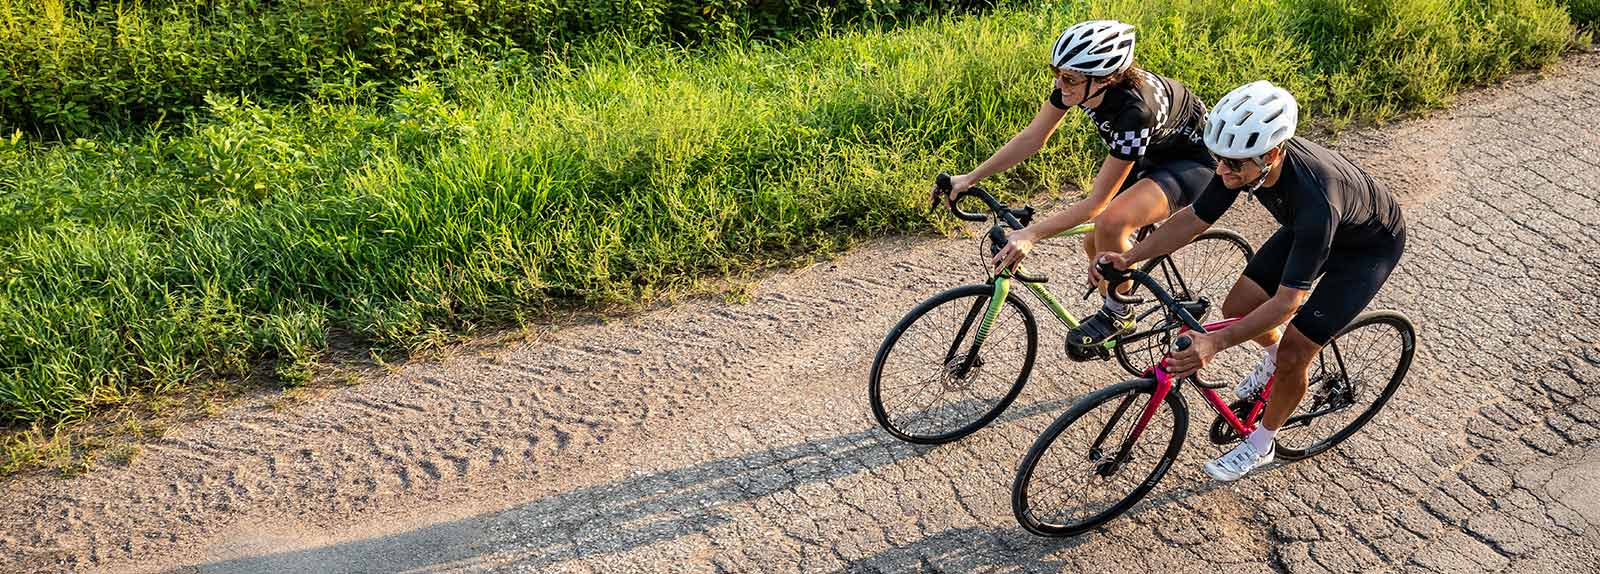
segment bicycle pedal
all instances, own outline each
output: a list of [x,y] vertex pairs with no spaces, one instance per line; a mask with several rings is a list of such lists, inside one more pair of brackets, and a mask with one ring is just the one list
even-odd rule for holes
[[1076,345],[1069,342],[1064,346],[1069,359],[1075,362],[1084,362],[1110,359],[1110,354],[1102,345],[1084,346]]

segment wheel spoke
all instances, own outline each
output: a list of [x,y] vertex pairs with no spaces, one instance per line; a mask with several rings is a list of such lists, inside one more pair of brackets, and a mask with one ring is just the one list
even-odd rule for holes
[[[1020,510],[1025,520],[1047,528],[1075,529],[1088,522],[1110,517],[1102,515],[1132,496],[1142,496],[1141,485],[1157,468],[1172,442],[1182,438],[1176,436],[1175,415],[1170,408],[1161,408],[1114,474],[1109,477],[1099,476],[1100,465],[1112,460],[1131,436],[1139,414],[1152,396],[1147,392],[1129,392],[1097,397],[1095,404],[1050,439],[1041,452],[1029,452],[1033,467],[1021,486],[1027,502]],[[1099,446],[1099,460],[1090,460],[1091,447],[1102,433],[1110,437]],[[1114,418],[1119,406],[1131,396],[1132,400],[1122,416]]]
[[[911,321],[877,367],[876,393],[873,398],[886,417],[879,421],[902,435],[934,439],[970,426],[976,421],[996,414],[1005,398],[1022,377],[1022,367],[1028,360],[1030,326],[1015,301],[1008,301],[995,318],[970,370],[961,377],[951,375],[944,359],[952,347],[957,350],[953,358],[965,358],[976,336],[983,313],[981,302],[986,302],[991,294],[986,292],[958,296],[936,305]],[[959,341],[955,337],[975,304],[979,312]]]
[[1318,451],[1347,437],[1366,414],[1376,407],[1376,403],[1397,375],[1403,351],[1403,333],[1397,326],[1385,321],[1374,321],[1362,324],[1335,339],[1320,354],[1306,399],[1296,410],[1295,417],[1314,415],[1301,426],[1280,439],[1281,443],[1294,451]]

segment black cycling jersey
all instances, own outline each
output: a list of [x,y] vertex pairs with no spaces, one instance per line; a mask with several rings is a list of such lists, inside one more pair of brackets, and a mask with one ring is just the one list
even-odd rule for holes
[[[1387,189],[1344,157],[1310,141],[1295,137],[1286,142],[1279,178],[1274,186],[1261,188],[1253,194],[1284,229],[1292,234],[1292,246],[1284,264],[1280,284],[1295,289],[1309,289],[1331,250],[1388,249],[1397,236],[1403,236],[1405,227],[1399,203]],[[1215,223],[1236,200],[1241,190],[1227,188],[1217,175],[1192,206],[1195,214],[1208,223]]]
[[[1209,161],[1209,154],[1202,141],[1206,111],[1205,105],[1179,82],[1140,69],[1142,80],[1136,90],[1116,85],[1105,90],[1101,103],[1093,108],[1083,108],[1115,158],[1136,161],[1146,158],[1155,164],[1177,159],[1192,159]],[[1059,109],[1067,109],[1059,89],[1054,89],[1049,102]]]

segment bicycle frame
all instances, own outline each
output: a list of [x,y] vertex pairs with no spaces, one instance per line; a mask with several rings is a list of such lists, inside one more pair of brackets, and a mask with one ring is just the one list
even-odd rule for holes
[[[1069,329],[1076,328],[1080,323],[1066,308],[1055,295],[1042,284],[1023,281],[1022,285],[1050,310],[1051,314]],[[1010,291],[1010,283],[1016,280],[1011,275],[1024,272],[1019,263],[1014,271],[1001,274],[992,278],[994,291],[990,299],[989,310],[979,328],[980,337],[987,334],[989,325],[997,315],[1006,296]],[[1053,236],[1051,238],[1071,237],[1089,234],[1095,230],[1095,223],[1089,222],[1075,226]],[[1103,344],[1106,349],[1112,349],[1117,341],[1114,337]],[[980,339],[975,342],[974,348],[983,341]]]
[[[1013,275],[1025,273],[1019,263],[1014,269],[991,278],[993,290],[975,336],[969,347],[967,358],[957,373],[964,374],[969,370],[978,355],[977,351],[985,341],[1010,292]],[[1054,295],[1040,283],[1021,282],[1031,293],[1051,311],[1052,315],[1069,329],[1076,328],[1079,322]],[[974,305],[954,338],[945,358],[946,364],[954,358],[979,307]],[[1052,237],[1069,237],[1087,234],[1094,231],[1096,224],[1089,222],[1070,228]],[[1114,338],[1106,345],[1109,350],[1116,343]]]
[[[1052,292],[1039,282],[1021,281],[1014,277],[1027,274],[1020,263],[1011,270],[989,277],[993,290],[978,326],[978,331],[968,349],[967,358],[955,373],[962,376],[970,369],[1013,287],[1012,282],[1020,282],[1039,302],[1043,303],[1053,316],[1069,330],[1076,328],[1080,323]],[[1108,353],[1121,344],[1134,342],[1171,330],[1172,324],[1164,324],[1146,330],[1108,339],[1099,345]],[[959,347],[980,308],[976,303],[964,320],[944,359],[947,364],[956,357]],[[1092,233],[1095,229],[1095,222],[1086,222],[1063,231],[1050,238],[1071,237]],[[1182,277],[1169,267],[1171,262],[1165,262],[1161,265],[1169,280],[1186,290]],[[1137,318],[1140,323],[1150,314],[1160,311],[1161,307],[1153,307]],[[1140,231],[1141,238],[1147,232],[1147,228]]]
[[[1054,295],[1040,283],[1023,282],[1024,286],[1041,302],[1048,308],[1055,317],[1069,328],[1076,328],[1079,322],[1059,301]],[[1075,226],[1053,236],[1050,238],[1070,237],[1089,234],[1095,230],[1095,225],[1092,221]],[[1014,280],[1008,275],[1002,275],[995,278],[995,283],[1008,282]],[[1020,263],[1017,267],[1017,272],[1022,272]]]
[[[1165,370],[1166,357],[1146,371],[1145,376],[1155,379],[1156,385],[1149,401],[1144,405],[1134,426],[1125,439],[1115,458],[1103,465],[1099,471],[1104,475],[1115,473],[1144,432],[1165,398],[1181,384]],[[1195,385],[1207,404],[1240,437],[1246,436],[1255,429],[1263,414],[1267,401],[1264,397],[1270,397],[1275,380],[1273,375],[1267,381],[1258,397],[1252,400],[1248,414],[1242,420],[1214,389],[1200,384]],[[1098,450],[1137,395],[1130,394],[1121,403],[1091,447]],[[1311,419],[1344,408],[1340,407],[1329,411],[1306,413],[1291,417],[1280,430],[1301,426]],[[1345,377],[1344,359],[1335,342],[1331,342],[1322,351],[1332,353],[1333,368]],[[1224,328],[1238,321],[1242,317],[1234,317],[1202,325],[1206,333]],[[1178,334],[1190,332],[1189,327],[1183,327]]]
[[[1156,386],[1149,401],[1144,406],[1132,430],[1124,440],[1115,457],[1100,468],[1099,473],[1106,477],[1115,473],[1144,432],[1169,393],[1173,392],[1178,383],[1165,369],[1166,356],[1147,371],[1145,375],[1156,380]],[[1201,386],[1199,391],[1210,407],[1226,420],[1233,430],[1243,436],[1252,431],[1264,409],[1265,401],[1256,399],[1248,416],[1242,422],[1214,389]],[[1099,449],[1133,401],[1136,395],[1131,393],[1122,402],[1091,446],[1091,450]],[[1230,318],[1203,325],[1206,332],[1224,328],[1238,321],[1241,318]],[[1263,394],[1269,396],[1272,383],[1270,378]],[[1180,335],[1191,330],[1185,327],[1180,330]]]
[[[1238,433],[1242,436],[1253,431],[1265,407],[1265,402],[1259,398],[1254,400],[1249,414],[1242,421],[1234,414],[1229,406],[1214,389],[1197,385],[1199,392],[1209,406]],[[1142,433],[1166,396],[1177,384],[1165,368],[1166,357],[1148,371],[1157,382],[1152,401],[1147,404],[1129,439],[1129,444],[1136,441]],[[1218,330],[1237,322],[1241,318],[1230,318],[1204,325],[1206,332]],[[1261,396],[1270,396],[1273,379],[1269,378]],[[1189,328],[1185,327],[1180,330],[1180,334],[1190,332]]]

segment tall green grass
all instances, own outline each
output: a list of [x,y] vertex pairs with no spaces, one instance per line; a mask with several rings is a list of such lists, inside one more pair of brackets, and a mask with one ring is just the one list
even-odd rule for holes
[[729,37],[776,39],[807,37],[816,29],[847,23],[881,26],[917,21],[939,11],[987,9],[989,0],[519,0],[121,0],[0,0],[0,129],[7,134],[13,125],[45,136],[82,135],[117,126],[161,122],[173,123],[202,106],[206,92],[241,93],[281,101],[407,80],[418,71],[449,67],[469,52],[533,55],[556,63],[572,56],[572,48],[596,36],[622,34],[632,41],[693,44]]
[[1286,0],[1292,32],[1305,44],[1315,46],[1313,72],[1318,95],[1347,117],[1387,118],[1411,109],[1441,106],[1462,86],[1480,83],[1505,74],[1551,61],[1564,47],[1572,27],[1559,5],[1548,0]]
[[[460,331],[537,316],[555,305],[629,303],[686,287],[697,279],[805,254],[836,251],[857,238],[929,228],[922,201],[931,173],[973,166],[1023,126],[1050,89],[1043,54],[1064,25],[1091,17],[1115,17],[1139,24],[1143,65],[1186,82],[1209,102],[1248,79],[1269,78],[1300,94],[1310,117],[1376,117],[1445,101],[1452,90],[1516,66],[1548,64],[1566,42],[1566,15],[1548,2],[1499,2],[1481,17],[1542,19],[1534,34],[1470,32],[1412,34],[1346,27],[1350,58],[1422,50],[1441,65],[1416,66],[1419,97],[1396,101],[1340,86],[1361,85],[1381,69],[1325,59],[1308,23],[1324,6],[1289,0],[1104,1],[1001,10],[984,17],[938,19],[898,31],[841,33],[781,47],[733,40],[703,54],[616,40],[589,46],[595,56],[540,69],[514,60],[474,60],[419,78],[381,100],[320,99],[288,108],[217,95],[185,129],[48,145],[18,140],[0,145],[0,419],[35,421],[77,417],[147,392],[167,392],[204,377],[236,377],[264,361],[290,382],[304,378],[336,330],[378,345],[423,348]],[[1102,151],[1081,116],[1073,114],[1041,156],[995,182],[1012,193],[1048,188],[1086,177]],[[1507,64],[1477,68],[1460,64],[1487,45]],[[1391,5],[1461,8],[1461,3],[1418,1]],[[1476,16],[1441,20],[1452,26],[1476,27]],[[1373,18],[1376,27],[1417,19]],[[1404,37],[1410,43],[1374,42],[1376,37]],[[1475,42],[1443,42],[1465,34]]]
[[1600,0],[1562,0],[1568,11],[1573,22],[1581,26],[1592,30],[1600,25]]

